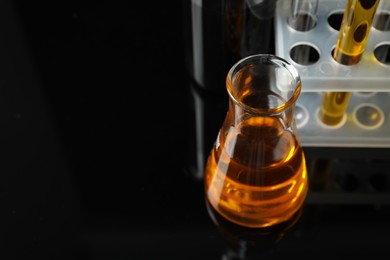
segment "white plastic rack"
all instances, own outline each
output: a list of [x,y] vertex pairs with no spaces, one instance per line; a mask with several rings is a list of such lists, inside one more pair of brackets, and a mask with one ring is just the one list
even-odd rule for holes
[[[288,61],[297,68],[302,80],[302,92],[297,104],[296,119],[302,146],[329,147],[379,147],[390,148],[390,63],[379,58],[379,48],[390,48],[390,31],[379,30],[372,26],[365,51],[360,61],[354,65],[343,65],[335,61],[332,56],[337,40],[339,31],[330,24],[331,16],[342,16],[347,4],[346,0],[320,0],[318,4],[318,8],[315,19],[316,24],[312,29],[305,31],[297,31],[289,25],[288,20],[291,10],[291,1],[278,1],[275,16],[275,53]],[[321,102],[323,92],[336,92],[343,91],[352,92],[345,116],[341,123],[335,126],[327,126],[318,119],[318,112]],[[308,62],[302,63],[292,57],[292,49],[301,47],[310,49],[311,54]],[[378,8],[377,13],[389,11]]]

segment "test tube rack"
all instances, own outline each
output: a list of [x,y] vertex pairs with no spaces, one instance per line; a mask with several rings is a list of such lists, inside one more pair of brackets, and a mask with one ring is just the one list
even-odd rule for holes
[[[329,21],[332,16],[342,16],[347,4],[346,0],[320,0],[316,15],[316,25],[308,31],[296,31],[289,25],[288,20],[291,10],[290,1],[277,1],[275,16],[275,53],[288,61],[296,67],[301,77],[302,83],[301,94],[297,102],[296,115],[297,126],[302,146],[314,147],[390,147],[390,63],[378,59],[376,49],[385,47],[390,48],[390,31],[379,30],[372,26],[366,48],[360,61],[354,65],[344,65],[337,62],[333,59],[332,54],[338,38],[339,30],[331,25]],[[344,120],[335,126],[326,125],[319,120],[318,115],[322,94],[326,92],[341,91],[352,92]],[[313,54],[309,63],[302,64],[292,58],[291,51],[302,46],[309,48]],[[378,8],[377,14],[386,10]]]

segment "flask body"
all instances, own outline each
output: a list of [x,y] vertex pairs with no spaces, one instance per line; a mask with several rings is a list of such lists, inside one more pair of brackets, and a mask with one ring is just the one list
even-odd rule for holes
[[299,76],[294,68],[284,60],[276,56],[267,54],[259,54],[246,57],[235,64],[230,70],[227,77],[227,90],[229,94],[229,108],[207,161],[205,169],[205,195],[210,205],[222,216],[228,220],[239,225],[249,227],[267,227],[287,221],[302,207],[308,190],[308,183],[305,157],[295,125],[294,115],[295,103],[300,93],[301,83]]

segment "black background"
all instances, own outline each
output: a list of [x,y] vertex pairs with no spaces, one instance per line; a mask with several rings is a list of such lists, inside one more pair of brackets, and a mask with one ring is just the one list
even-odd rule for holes
[[[212,96],[197,89],[188,77],[184,60],[182,3],[174,1],[107,1],[90,3],[79,1],[2,1],[0,5],[0,85],[0,165],[1,233],[1,259],[23,259],[34,256],[43,259],[244,259],[239,257],[251,243],[241,242],[241,249],[227,246],[207,212],[203,197],[201,177],[194,175],[194,153],[194,95],[206,101]],[[349,256],[368,256],[381,255],[387,251],[390,227],[388,206],[356,205],[308,205],[301,221],[285,236],[277,247],[254,253],[268,260],[305,256],[325,259]],[[315,154],[325,157],[351,154],[348,158],[388,157],[383,150],[351,152],[308,150],[308,161]],[[212,97],[222,102],[219,106],[211,102],[211,113],[221,114],[215,119],[207,123],[209,140],[213,140],[226,108],[225,96]],[[206,141],[206,150],[211,141]]]

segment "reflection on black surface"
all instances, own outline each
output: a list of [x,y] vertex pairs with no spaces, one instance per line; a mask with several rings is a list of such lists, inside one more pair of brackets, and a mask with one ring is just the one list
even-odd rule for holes
[[206,199],[206,205],[209,215],[216,227],[218,232],[223,240],[225,241],[228,246],[221,259],[231,260],[229,259],[258,259],[257,257],[263,256],[267,254],[272,254],[272,250],[283,238],[287,232],[296,225],[302,215],[303,207],[287,221],[274,226],[263,228],[248,228],[237,225],[225,219],[213,209]]

